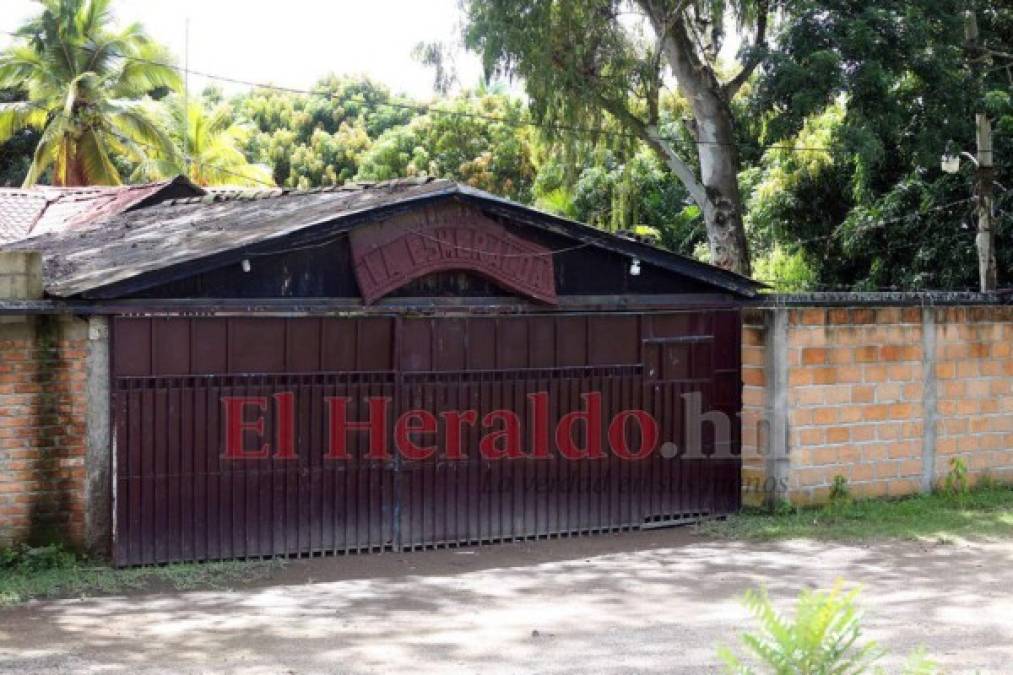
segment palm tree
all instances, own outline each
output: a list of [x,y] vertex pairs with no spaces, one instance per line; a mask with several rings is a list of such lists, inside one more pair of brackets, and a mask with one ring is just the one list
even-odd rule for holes
[[[152,114],[162,114],[165,119],[164,124],[173,143],[173,151],[150,156],[139,165],[131,177],[138,180],[152,180],[185,175],[194,183],[201,186],[228,185],[275,186],[271,170],[263,165],[249,163],[241,148],[253,131],[250,127],[235,122],[233,112],[226,103],[209,109],[201,100],[192,100],[185,106],[182,96],[174,95],[159,102]],[[186,147],[188,162],[178,149]]]
[[20,27],[16,33],[21,39],[0,55],[0,87],[25,91],[26,100],[0,104],[0,142],[25,128],[39,129],[42,134],[23,185],[33,186],[51,166],[51,183],[61,186],[116,185],[122,182],[114,157],[140,161],[151,152],[171,153],[171,140],[157,124],[143,100],[155,90],[178,89],[181,78],[168,62],[166,51],[151,40],[138,23],[114,30],[109,0],[37,0],[43,11]]

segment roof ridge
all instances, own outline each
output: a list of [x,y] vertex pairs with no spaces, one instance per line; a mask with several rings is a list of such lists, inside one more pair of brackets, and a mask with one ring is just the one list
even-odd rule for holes
[[160,207],[197,204],[207,204],[238,201],[251,201],[284,197],[293,197],[332,193],[364,191],[391,187],[424,185],[440,181],[455,182],[451,179],[428,176],[403,177],[379,181],[348,181],[340,185],[317,186],[305,189],[281,187],[250,188],[241,186],[212,186],[200,188],[207,192],[205,196],[186,197],[167,200],[156,205]]

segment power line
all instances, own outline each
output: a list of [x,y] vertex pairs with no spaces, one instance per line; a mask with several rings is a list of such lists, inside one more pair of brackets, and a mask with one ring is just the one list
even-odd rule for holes
[[[602,135],[633,140],[642,140],[640,136],[633,133],[590,127],[512,119],[505,117],[464,111],[450,110],[420,103],[404,103],[382,100],[374,105],[413,111],[422,114],[434,114],[479,119],[515,127],[527,127],[594,136]],[[123,59],[171,69],[185,75],[192,75],[231,84],[304,96],[316,96],[333,100],[337,98],[336,93],[325,90],[314,90],[260,82],[207,72],[166,62],[112,52],[112,54]],[[830,154],[842,152],[843,148],[778,144],[767,145],[753,144],[754,148],[762,150],[774,149],[798,152],[824,152]],[[663,136],[662,140],[672,143],[688,143],[699,146],[740,147],[741,143],[674,138]],[[16,37],[25,37],[6,31],[0,32]]]
[[[973,197],[959,200],[895,218],[860,225],[848,233],[853,235],[862,233],[914,218],[918,218],[931,213],[974,201]],[[834,239],[844,234],[839,225],[832,233],[794,241],[790,243],[801,245]],[[896,247],[901,248],[905,246],[918,245],[922,242],[913,242]]]
[[[228,169],[219,165],[215,164],[191,156],[185,158],[187,163],[214,169],[223,173],[275,189],[282,189],[276,183],[264,181],[248,175]],[[110,129],[106,129],[106,132],[124,142],[139,145],[146,148],[161,151],[161,148],[152,144],[126,137]]]
[[[275,189],[282,189],[276,183],[264,181],[248,175],[228,169],[219,165],[196,158],[190,157],[186,159],[191,163],[220,171],[226,174]],[[163,149],[155,145],[136,139],[132,139],[108,128],[103,130],[104,131],[122,142],[141,146],[162,153]],[[46,107],[29,101],[22,101],[16,103],[22,103],[43,111],[49,112]],[[185,136],[186,130],[183,131]]]

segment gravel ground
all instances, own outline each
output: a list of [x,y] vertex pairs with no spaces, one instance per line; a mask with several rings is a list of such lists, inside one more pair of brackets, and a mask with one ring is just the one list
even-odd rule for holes
[[1013,664],[1013,542],[937,544],[898,542],[852,545],[798,541],[763,544],[705,539],[683,529],[434,552],[320,559],[291,563],[264,586],[212,592],[153,593],[85,599],[40,601],[0,612],[0,670],[20,672],[214,672],[274,673],[411,671],[416,672],[674,672],[697,673],[717,670],[716,644],[738,645],[738,634],[750,620],[739,600],[746,589],[764,583],[779,606],[787,609],[801,588],[830,586],[837,577],[862,585],[866,633],[892,653],[881,665],[896,673],[908,652],[920,645],[949,672],[1009,672]]

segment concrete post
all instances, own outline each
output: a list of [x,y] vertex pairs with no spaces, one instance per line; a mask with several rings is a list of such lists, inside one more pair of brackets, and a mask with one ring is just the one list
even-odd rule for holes
[[923,398],[922,468],[921,489],[923,493],[931,492],[935,478],[935,468],[937,433],[938,397],[936,370],[936,337],[935,308],[930,306],[922,308],[922,352]]
[[766,462],[767,483],[773,486],[767,497],[768,504],[774,506],[787,498],[790,473],[790,456],[788,406],[788,328],[789,310],[785,308],[775,308],[766,314],[767,328],[766,363],[768,436]]
[[111,555],[112,515],[112,493],[113,451],[111,434],[109,324],[106,316],[94,316],[89,319],[87,369],[87,433],[85,457],[85,544],[91,554],[103,557]]

